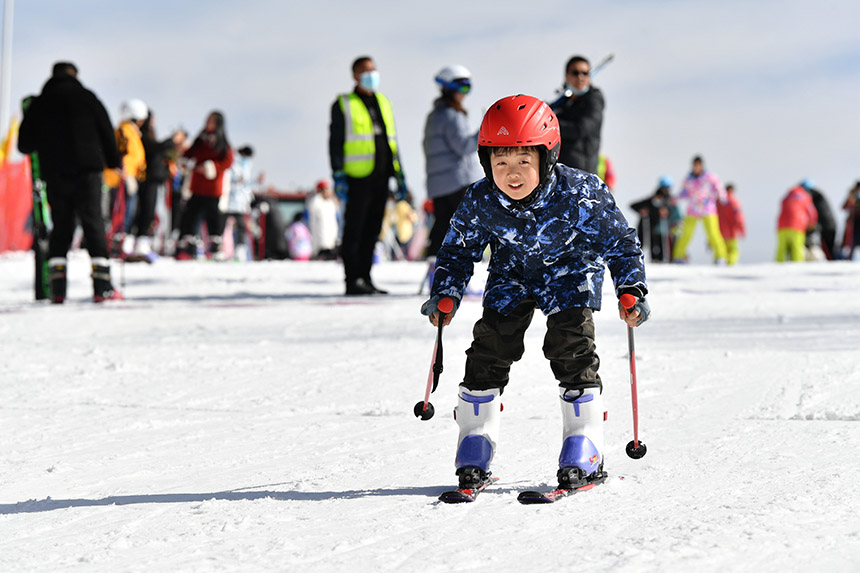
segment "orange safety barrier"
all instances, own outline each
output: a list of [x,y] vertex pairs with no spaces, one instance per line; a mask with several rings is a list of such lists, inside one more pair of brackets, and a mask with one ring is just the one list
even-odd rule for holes
[[4,163],[0,168],[0,252],[19,250],[29,250],[32,246],[32,223],[31,219],[32,207],[32,190],[31,175],[28,158],[21,162],[13,163]]

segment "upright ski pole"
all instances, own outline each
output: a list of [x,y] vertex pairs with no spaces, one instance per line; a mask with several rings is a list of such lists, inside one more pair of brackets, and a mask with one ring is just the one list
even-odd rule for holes
[[[637,383],[635,360],[635,350],[633,328],[628,325],[627,327],[631,388],[634,439],[626,445],[626,452],[629,457],[633,459],[640,459],[646,454],[647,450],[646,445],[638,440],[638,406]],[[629,294],[625,294],[620,297],[620,302],[628,314],[632,310],[637,301],[635,296]]]
[[452,299],[445,297],[440,300],[437,305],[440,312],[438,317],[437,334],[432,357],[425,393],[424,400],[416,403],[413,411],[416,417],[419,417],[423,421],[429,420],[433,417],[435,410],[429,399],[431,393],[436,390],[443,367],[442,331],[444,327],[444,317],[453,310],[453,303]]

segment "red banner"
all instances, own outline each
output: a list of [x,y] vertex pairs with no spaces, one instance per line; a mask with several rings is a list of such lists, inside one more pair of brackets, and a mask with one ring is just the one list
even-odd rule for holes
[[15,250],[29,250],[32,245],[32,236],[30,216],[32,212],[32,189],[29,159],[25,158],[21,163],[6,163],[0,166],[0,252]]

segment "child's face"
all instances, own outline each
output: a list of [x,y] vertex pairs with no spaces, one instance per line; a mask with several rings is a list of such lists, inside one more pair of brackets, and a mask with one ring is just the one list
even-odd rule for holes
[[540,157],[537,150],[526,148],[517,148],[517,150],[499,154],[492,150],[490,156],[493,178],[497,187],[510,198],[516,200],[523,199],[536,189],[539,183],[539,172],[538,165]]

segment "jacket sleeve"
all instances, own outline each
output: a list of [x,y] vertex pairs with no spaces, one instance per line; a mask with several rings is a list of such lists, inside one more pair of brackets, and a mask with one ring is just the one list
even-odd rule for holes
[[339,97],[334,102],[331,108],[331,117],[329,139],[329,148],[330,162],[332,173],[344,170],[344,164],[345,121],[343,113],[340,107]]
[[687,199],[690,195],[690,191],[689,184],[690,186],[690,181],[689,177],[684,180],[681,189],[677,197],[679,199]]
[[814,226],[818,223],[818,214],[811,197],[810,197],[806,204],[806,207],[809,218],[809,222],[808,227],[810,228]]
[[192,143],[192,145],[183,153],[183,157],[188,159],[197,160],[198,158],[198,154],[200,150],[202,145],[201,141],[198,136]]
[[113,169],[122,167],[122,159],[117,145],[115,133],[108,114],[102,103],[91,92],[93,112],[93,121],[95,122],[99,140],[104,154],[106,167]]
[[744,214],[741,206],[739,201],[737,198],[733,198],[733,206],[735,217],[736,225],[738,232],[741,237],[746,237],[746,227]]
[[234,154],[232,148],[228,147],[222,157],[213,159],[212,160],[215,165],[216,169],[217,176],[220,177],[232,166],[233,162]]
[[631,204],[630,208],[638,213],[641,209],[649,209],[652,205],[652,198],[650,197],[645,199],[644,199]]
[[449,296],[461,300],[474,271],[474,264],[482,260],[484,252],[491,239],[490,233],[478,223],[477,202],[473,199],[472,188],[467,193],[452,217],[449,228],[442,245],[437,255],[431,295]]
[[717,175],[712,173],[711,178],[712,185],[716,196],[717,202],[723,204],[727,203],[728,199],[727,197],[727,193],[723,184],[719,177]]
[[591,236],[610,271],[617,295],[620,296],[622,289],[637,288],[645,295],[648,291],[645,278],[644,260],[636,232],[629,224],[617,206],[609,189],[602,183],[592,189],[592,196],[580,202],[580,220],[585,219],[582,223],[584,231]]
[[446,123],[443,135],[445,141],[449,148],[458,156],[465,156],[471,153],[477,153],[478,141],[478,133],[469,133],[469,129],[468,122],[465,115],[460,112],[454,111],[455,116],[452,121]]
[[127,151],[122,160],[126,173],[131,176],[139,178],[145,167],[145,152],[142,141],[134,127],[127,123],[123,123],[120,127],[128,144]]
[[32,153],[38,150],[37,138],[38,124],[41,114],[38,97],[34,97],[31,101],[29,108],[25,114],[19,127],[17,148],[20,152],[26,154]]

